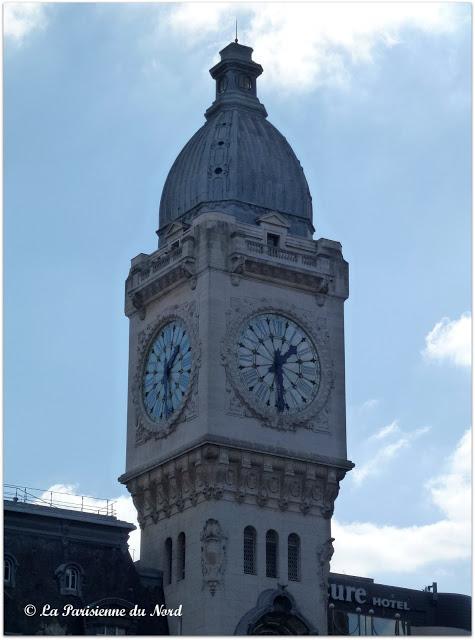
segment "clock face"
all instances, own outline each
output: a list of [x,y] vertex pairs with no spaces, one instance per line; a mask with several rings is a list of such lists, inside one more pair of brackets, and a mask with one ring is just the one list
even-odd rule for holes
[[158,423],[168,419],[180,406],[183,402],[190,382],[192,362],[192,357],[190,341],[183,323],[178,320],[174,320],[163,326],[153,340],[146,357],[142,386],[143,403],[148,417],[153,421]]
[[297,412],[308,406],[317,395],[321,378],[321,367],[316,347],[306,332],[295,322],[284,316],[272,313],[256,315],[247,321],[240,334],[237,353],[239,375],[242,383],[258,404],[265,409],[281,414]]

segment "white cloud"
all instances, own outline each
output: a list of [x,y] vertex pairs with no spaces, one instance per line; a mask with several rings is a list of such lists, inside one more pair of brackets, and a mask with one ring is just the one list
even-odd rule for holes
[[369,411],[375,408],[380,404],[380,400],[375,398],[371,398],[362,403],[362,404],[359,408],[360,411]]
[[433,503],[451,520],[460,521],[470,518],[471,490],[470,478],[471,474],[471,432],[467,431],[460,441],[456,449],[449,459],[447,467],[447,473],[429,481],[426,486],[430,492]]
[[181,37],[186,37],[186,42],[209,40],[211,35],[220,37],[229,32],[230,41],[235,15],[246,14],[242,22],[249,26],[239,31],[239,41],[252,46],[256,52],[256,59],[266,68],[266,81],[285,90],[308,91],[321,84],[347,85],[353,65],[373,62],[378,47],[392,47],[403,42],[405,28],[412,28],[426,33],[439,34],[453,31],[462,20],[460,11],[451,3],[301,3],[293,2],[252,4],[236,3],[203,3],[190,2],[178,5],[169,14],[169,27]]
[[441,321],[437,322],[433,328],[427,335],[425,339],[426,346],[422,353],[426,359],[442,362],[449,362],[457,366],[466,367],[471,367],[471,317],[470,313],[463,313],[459,319],[455,320],[445,317]]
[[33,31],[45,28],[47,22],[45,5],[39,2],[17,3],[13,2],[3,4],[4,10],[3,21],[4,37],[8,38],[21,44],[26,36]]
[[471,436],[468,430],[458,443],[454,452],[446,462],[445,472],[427,483],[426,488],[431,502],[441,510],[445,518],[433,523],[419,526],[401,527],[363,522],[344,523],[334,519],[332,523],[332,534],[335,538],[335,553],[332,563],[332,571],[367,576],[384,573],[407,574],[429,565],[470,559],[471,550],[470,475],[471,453]]
[[413,441],[429,431],[431,427],[423,427],[410,432],[400,432],[397,421],[393,421],[391,424],[381,429],[368,439],[381,439],[390,435],[401,435],[398,440],[385,445],[370,455],[369,459],[364,463],[358,466],[352,471],[351,476],[354,483],[358,486],[369,477],[377,475],[387,468],[387,463],[394,458],[402,450],[408,448]]
[[396,433],[400,431],[398,421],[394,420],[393,422],[388,425],[381,428],[374,434],[370,437],[373,439],[379,440]]

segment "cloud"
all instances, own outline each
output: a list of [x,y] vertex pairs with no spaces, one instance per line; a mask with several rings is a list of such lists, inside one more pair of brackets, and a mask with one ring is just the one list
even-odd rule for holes
[[457,366],[464,367],[471,367],[471,313],[465,313],[457,320],[452,320],[446,317],[442,318],[425,337],[426,346],[422,353],[426,359],[441,362],[448,362]]
[[413,441],[429,431],[431,427],[422,427],[411,432],[401,432],[398,425],[397,421],[393,421],[390,425],[384,427],[371,436],[368,440],[379,440],[391,435],[401,434],[399,439],[383,446],[371,455],[368,461],[356,467],[352,472],[351,477],[354,483],[359,487],[368,477],[377,475],[387,468],[387,463],[394,458],[400,451],[409,447]]
[[470,478],[471,474],[471,432],[467,431],[460,441],[456,449],[449,459],[447,473],[429,481],[425,486],[430,492],[433,503],[446,515],[448,519],[456,521],[462,521],[466,518],[470,518],[471,492]]
[[39,3],[13,3],[4,3],[4,14],[3,18],[4,34],[5,38],[14,41],[18,44],[22,44],[27,35],[36,30],[44,29],[47,23],[45,4]]
[[336,519],[332,520],[332,534],[335,538],[335,553],[332,563],[332,571],[367,576],[380,573],[409,574],[429,565],[470,559],[471,550],[471,485],[470,477],[471,443],[470,431],[467,431],[458,443],[454,452],[446,462],[446,468],[444,472],[427,483],[425,488],[431,503],[440,509],[445,518],[433,523],[419,526],[401,527],[363,522],[344,523]]
[[390,435],[400,431],[398,422],[399,421],[395,420],[388,425],[381,428],[376,433],[371,436],[371,439],[375,439],[377,440],[382,439]]
[[243,44],[249,44],[256,50],[256,59],[266,68],[266,82],[284,90],[306,92],[320,85],[348,85],[354,65],[374,63],[378,48],[395,47],[403,42],[405,30],[409,28],[436,35],[454,31],[468,16],[450,3],[301,3],[293,2],[252,4],[236,3],[189,3],[177,5],[168,15],[168,23],[173,33],[186,38],[187,43],[209,41],[210,37],[229,33],[230,41],[236,15],[240,16],[239,39]]
[[371,398],[362,403],[362,404],[359,408],[360,411],[369,411],[375,408],[380,404],[380,400],[375,398]]

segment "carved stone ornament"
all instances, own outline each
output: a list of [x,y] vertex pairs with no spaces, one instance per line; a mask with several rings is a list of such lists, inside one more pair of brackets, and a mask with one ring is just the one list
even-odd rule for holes
[[213,597],[224,576],[226,559],[226,546],[227,536],[225,536],[218,521],[214,519],[208,519],[205,524],[200,537],[201,543],[201,561],[203,580],[203,588],[207,587]]
[[330,562],[334,552],[333,542],[336,539],[330,538],[318,548],[317,555],[319,571],[319,576],[320,598],[322,604],[326,609],[328,598],[328,580],[330,569]]
[[290,462],[287,457],[251,452],[214,444],[204,444],[159,466],[125,481],[138,513],[138,522],[142,528],[202,503],[220,500],[256,505],[260,508],[321,516],[327,519],[331,517],[340,482],[348,469],[352,468],[352,463],[322,458],[322,462],[294,461]]
[[[231,414],[236,414],[236,395],[243,408],[242,415],[251,415],[259,419],[265,426],[288,431],[300,427],[315,431],[328,429],[328,414],[327,403],[334,384],[334,366],[330,352],[330,336],[326,326],[326,318],[288,304],[284,301],[271,301],[266,299],[232,298],[230,308],[227,313],[227,326],[226,335],[222,343],[221,355],[231,387],[228,391]],[[320,360],[321,379],[318,392],[313,400],[300,410],[286,414],[277,414],[273,408],[263,407],[245,385],[239,373],[236,344],[238,344],[242,330],[252,317],[264,313],[274,313],[286,316],[304,329],[314,343]]]
[[[138,334],[137,345],[137,363],[132,385],[132,396],[134,408],[136,428],[136,440],[137,444],[145,442],[152,438],[158,439],[167,437],[176,427],[178,423],[191,419],[196,416],[197,404],[195,398],[197,391],[197,380],[201,357],[200,342],[198,334],[198,312],[196,302],[193,301],[182,305],[177,305],[165,309],[157,320],[146,327]],[[180,405],[167,419],[157,423],[150,419],[143,405],[142,384],[144,369],[149,349],[155,337],[164,326],[174,320],[178,320],[185,325],[192,349],[192,360],[190,380],[183,399]]]

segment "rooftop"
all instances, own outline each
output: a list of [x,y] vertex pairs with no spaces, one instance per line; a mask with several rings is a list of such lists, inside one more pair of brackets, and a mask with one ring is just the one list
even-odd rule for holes
[[80,511],[86,513],[116,517],[115,504],[112,500],[79,495],[67,492],[39,489],[10,484],[4,484],[4,499],[18,504],[19,503],[69,510]]

